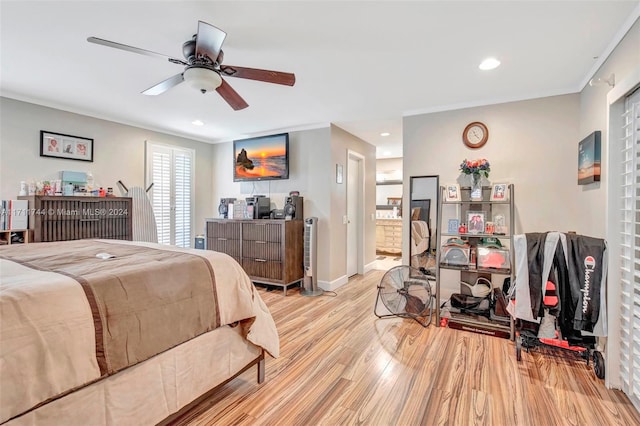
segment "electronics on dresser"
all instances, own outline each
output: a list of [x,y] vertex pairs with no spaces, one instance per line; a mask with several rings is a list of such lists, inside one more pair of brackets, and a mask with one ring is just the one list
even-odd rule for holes
[[285,197],[284,210],[285,218],[295,220],[303,220],[303,202],[304,198],[297,195],[292,195]]
[[233,202],[237,199],[235,198],[221,198],[218,210],[221,219],[222,218],[229,218],[229,204],[233,204]]
[[285,214],[284,209],[275,209],[271,211],[271,218],[274,219],[285,219]]
[[270,202],[270,198],[263,195],[255,195],[257,196],[247,197],[246,202],[247,206],[253,206],[253,218],[256,219],[270,218],[271,209]]

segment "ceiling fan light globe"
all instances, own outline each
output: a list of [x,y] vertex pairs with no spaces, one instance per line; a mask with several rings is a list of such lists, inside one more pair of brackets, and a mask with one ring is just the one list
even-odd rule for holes
[[183,76],[184,79],[189,85],[203,93],[217,89],[222,83],[222,77],[215,71],[207,68],[199,67],[192,67],[185,70]]

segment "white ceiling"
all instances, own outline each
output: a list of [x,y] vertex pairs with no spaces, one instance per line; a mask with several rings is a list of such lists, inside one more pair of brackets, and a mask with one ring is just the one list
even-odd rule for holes
[[[385,150],[392,156],[401,156],[402,116],[492,103],[579,92],[640,13],[640,1],[429,1],[417,2],[375,1],[198,2],[156,1],[1,1],[0,95],[208,142],[218,142],[268,133],[314,127],[334,123],[378,147],[379,158]],[[183,83],[158,96],[144,96],[139,92],[183,70],[181,65],[86,42],[89,35],[181,58],[181,45],[195,33],[199,19],[226,30],[224,64],[293,72],[297,79],[294,88],[228,77],[227,81],[251,105],[245,110],[233,111],[216,92],[203,95]],[[494,71],[479,71],[478,64],[487,56],[496,56],[503,64]],[[201,128],[190,124],[196,118],[206,123]],[[386,130],[391,136],[379,136]]]

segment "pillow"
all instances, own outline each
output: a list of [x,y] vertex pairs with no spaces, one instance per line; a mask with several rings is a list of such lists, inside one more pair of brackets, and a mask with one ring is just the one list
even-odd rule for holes
[[419,207],[413,207],[411,211],[411,220],[415,221],[420,219],[421,208]]

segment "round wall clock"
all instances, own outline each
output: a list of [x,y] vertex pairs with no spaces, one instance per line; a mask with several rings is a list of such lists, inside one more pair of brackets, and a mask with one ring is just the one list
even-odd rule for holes
[[484,123],[478,122],[472,122],[466,126],[464,130],[462,135],[464,144],[469,147],[475,149],[482,147],[487,141],[489,136],[489,132],[487,127]]

